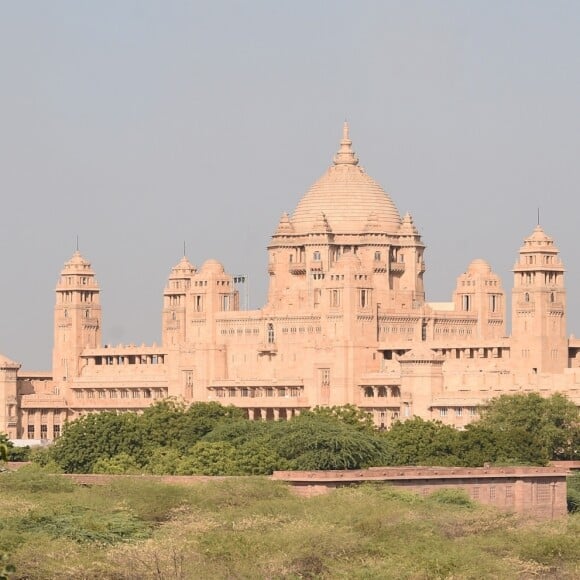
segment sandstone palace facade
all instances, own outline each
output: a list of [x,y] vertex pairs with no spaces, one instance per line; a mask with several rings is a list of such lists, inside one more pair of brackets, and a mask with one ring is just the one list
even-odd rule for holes
[[239,279],[225,272],[220,262],[208,260],[198,269],[184,257],[171,271],[164,294],[161,346],[113,346],[101,344],[102,317],[97,280],[89,262],[77,251],[65,265],[56,288],[53,361],[51,373],[23,372],[18,364],[0,356],[0,429],[13,438],[52,440],[61,433],[64,423],[82,414],[106,410],[138,411],[158,400],[171,397],[186,401],[216,401],[244,408],[251,420],[284,420],[315,406],[353,404],[371,413],[377,425],[388,428],[393,421],[414,416],[439,420],[460,428],[474,419],[485,400],[503,393],[535,391],[545,394],[562,392],[580,406],[580,341],[567,338],[564,269],[554,242],[539,225],[523,243],[516,260],[511,298],[511,336],[507,336],[506,294],[499,278],[484,260],[474,260],[459,277],[450,303],[427,303],[423,283],[425,247],[410,215],[401,216],[390,197],[359,165],[346,126],[333,164],[305,195],[291,215],[283,214],[268,247],[269,292],[264,308],[253,311],[240,308]]

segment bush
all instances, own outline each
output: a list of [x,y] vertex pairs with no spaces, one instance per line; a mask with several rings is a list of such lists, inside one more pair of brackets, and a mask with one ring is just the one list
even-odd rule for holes
[[573,513],[580,512],[580,473],[575,473],[567,478],[567,498],[568,512]]
[[433,503],[447,505],[452,505],[471,508],[476,506],[475,504],[464,490],[456,489],[441,489],[432,493],[427,497],[427,501]]

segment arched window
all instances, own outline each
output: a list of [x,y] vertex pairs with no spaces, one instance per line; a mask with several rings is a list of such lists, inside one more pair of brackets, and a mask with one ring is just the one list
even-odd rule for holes
[[364,395],[367,399],[368,398],[374,397],[374,391],[372,387],[365,387],[364,391]]
[[524,295],[524,300],[525,302],[529,302],[530,300],[529,292],[528,294],[527,291]]
[[554,292],[551,292],[550,297],[550,302],[553,303],[555,302],[555,296]]
[[313,260],[315,261],[319,261],[321,260],[321,256],[320,251],[315,251],[313,254]]

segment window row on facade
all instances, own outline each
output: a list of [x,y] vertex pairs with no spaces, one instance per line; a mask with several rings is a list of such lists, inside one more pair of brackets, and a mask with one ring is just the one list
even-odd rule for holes
[[286,398],[291,397],[301,397],[303,394],[303,387],[289,387],[282,386],[278,387],[211,387],[210,391],[214,393],[217,398],[231,398],[235,397],[250,398],[273,397],[282,397]]
[[119,366],[140,364],[145,365],[160,365],[165,364],[165,355],[161,354],[136,354],[134,355],[108,355],[84,357],[87,361],[89,365],[93,365],[98,366],[103,365],[112,366],[110,365]]
[[78,389],[73,389],[75,399],[129,399],[127,398],[136,399],[159,399],[168,397],[168,389],[165,387],[156,387],[152,388],[146,387],[128,387],[126,388],[97,388],[93,389],[89,388]]
[[456,417],[461,417],[469,415],[470,417],[474,417],[478,415],[478,408],[474,406],[464,407],[457,406],[455,407],[444,407],[439,407],[436,411],[439,417],[449,417],[452,411]]
[[393,398],[400,398],[401,394],[399,386],[367,386],[363,388],[363,396],[366,398],[371,398],[375,397],[386,398],[388,397]]

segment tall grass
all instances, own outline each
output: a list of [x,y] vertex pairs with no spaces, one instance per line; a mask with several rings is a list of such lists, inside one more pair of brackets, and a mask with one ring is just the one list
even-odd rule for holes
[[327,495],[306,499],[293,496],[284,484],[260,478],[234,478],[186,486],[170,486],[137,479],[123,479],[108,486],[82,487],[71,486],[61,478],[38,470],[25,475],[0,475],[0,500],[5,508],[0,524],[0,553],[7,552],[20,578],[49,579],[96,578],[122,580],[213,578],[355,578],[406,579],[465,578],[580,578],[580,514],[560,521],[544,523],[531,522],[473,504],[465,495],[445,491],[426,498],[380,485],[341,488]]

